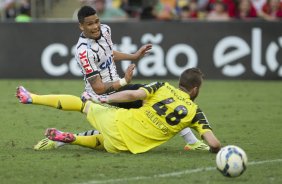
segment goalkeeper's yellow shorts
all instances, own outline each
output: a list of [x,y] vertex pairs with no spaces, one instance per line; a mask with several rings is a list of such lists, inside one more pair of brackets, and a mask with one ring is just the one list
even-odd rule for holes
[[87,118],[91,125],[96,129],[103,135],[104,139],[104,146],[107,152],[113,153],[117,153],[123,151],[129,151],[122,138],[116,125],[116,113],[118,109],[118,108],[107,105],[103,106],[105,105],[96,104],[92,102],[88,101],[85,107],[89,105],[88,103],[91,103],[87,114]]

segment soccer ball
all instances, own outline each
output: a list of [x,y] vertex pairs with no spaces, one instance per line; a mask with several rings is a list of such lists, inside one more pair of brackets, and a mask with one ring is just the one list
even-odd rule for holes
[[241,175],[246,170],[247,160],[247,156],[243,149],[233,145],[229,145],[222,148],[221,149],[217,154],[216,157],[216,162],[217,168],[224,176],[229,177],[237,177]]

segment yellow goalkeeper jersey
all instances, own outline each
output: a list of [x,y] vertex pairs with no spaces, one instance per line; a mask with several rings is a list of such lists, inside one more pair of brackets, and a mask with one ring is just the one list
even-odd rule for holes
[[155,82],[140,88],[144,90],[147,94],[147,96],[142,107],[138,109],[119,109],[116,114],[116,124],[118,129],[125,144],[132,153],[142,153],[162,144],[171,138],[184,128],[189,127],[193,128],[201,135],[207,131],[212,131],[204,114],[193,101],[190,100],[190,96],[186,93],[174,87],[167,83]]

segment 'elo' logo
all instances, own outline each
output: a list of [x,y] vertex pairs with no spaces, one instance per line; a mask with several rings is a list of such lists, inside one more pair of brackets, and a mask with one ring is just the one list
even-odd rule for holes
[[[282,65],[280,65],[276,58],[279,50],[279,45],[282,49],[282,37],[278,37],[278,44],[273,41],[267,46],[265,53],[265,61],[267,66],[262,64],[262,32],[260,28],[254,28],[252,31],[251,44],[252,48],[250,48],[246,41],[239,37],[233,36],[229,36],[224,38],[217,43],[214,50],[213,57],[214,62],[216,67],[222,67],[222,72],[225,76],[234,77],[242,75],[246,69],[242,63],[233,63],[239,59],[251,54],[251,65],[252,71],[256,74],[260,76],[264,76],[267,71],[267,67],[273,72],[277,71],[278,76],[282,77]],[[232,50],[230,51],[227,50],[232,48]]]

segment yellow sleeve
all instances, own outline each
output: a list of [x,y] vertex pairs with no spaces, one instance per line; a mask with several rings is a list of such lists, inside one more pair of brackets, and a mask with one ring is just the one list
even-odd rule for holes
[[204,134],[205,132],[212,131],[212,128],[211,128],[207,119],[204,113],[201,109],[198,108],[195,116],[192,121],[191,126],[191,128],[195,129],[200,135]]
[[165,83],[161,82],[155,82],[148,84],[138,89],[143,89],[146,93],[147,96],[146,99],[150,98],[159,88],[165,85]]

